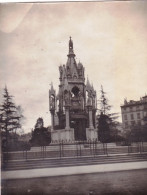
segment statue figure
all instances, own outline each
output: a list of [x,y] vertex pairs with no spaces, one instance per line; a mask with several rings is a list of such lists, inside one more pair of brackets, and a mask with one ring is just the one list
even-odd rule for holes
[[91,97],[88,97],[87,101],[87,105],[90,106],[92,105],[92,102]]
[[64,98],[66,106],[69,102],[69,97],[68,93],[65,93]]
[[50,105],[51,109],[54,109],[55,107],[54,97],[51,97],[50,100]]

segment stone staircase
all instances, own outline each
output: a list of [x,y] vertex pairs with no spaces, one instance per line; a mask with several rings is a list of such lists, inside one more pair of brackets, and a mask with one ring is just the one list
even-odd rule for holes
[[[44,149],[43,151],[43,147],[32,147],[30,151],[20,151],[14,152],[4,153],[4,158],[7,159],[9,160],[7,161],[14,160],[25,160],[51,158],[59,158],[70,157],[68,158],[76,157],[81,156],[79,157],[86,156],[95,156],[107,154],[111,155],[112,154],[120,154],[135,153],[147,152],[147,145],[144,146],[143,150],[140,151],[139,147],[138,147],[135,145],[130,147],[126,146],[118,146],[110,144],[107,147],[107,153],[104,149],[102,144],[95,144],[97,145],[91,144],[86,144],[88,143],[84,144],[68,144],[60,145],[55,144],[44,147]],[[129,148],[129,152],[128,150]]]
[[63,167],[77,166],[90,165],[104,164],[119,163],[132,162],[147,161],[147,154],[145,153],[141,154],[137,154],[121,155],[113,155],[105,156],[107,155],[94,156],[82,157],[67,158],[65,157],[60,159],[60,158],[52,158],[39,159],[21,160],[14,160],[8,161],[5,165],[4,170],[8,171],[13,170],[17,170],[36,169],[44,168]]

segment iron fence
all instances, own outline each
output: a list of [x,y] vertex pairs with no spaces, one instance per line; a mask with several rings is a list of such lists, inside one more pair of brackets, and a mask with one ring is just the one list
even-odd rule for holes
[[126,145],[120,144],[122,143],[117,144],[111,143],[101,143],[96,140],[90,140],[86,141],[82,141],[68,142],[61,141],[58,143],[53,143],[48,146],[33,147],[29,150],[20,151],[12,152],[3,152],[2,156],[2,160],[5,164],[10,160],[23,160],[36,159],[57,158],[67,158],[74,157],[78,158],[84,156],[91,156],[95,157],[101,155],[108,155],[106,156],[113,154],[121,154],[140,153],[147,152],[147,142],[135,142],[129,143]]

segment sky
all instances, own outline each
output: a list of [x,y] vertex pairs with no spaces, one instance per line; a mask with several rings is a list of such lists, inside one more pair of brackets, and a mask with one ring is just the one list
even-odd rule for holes
[[102,84],[112,109],[112,112],[117,112],[121,116],[121,112],[120,106],[124,101],[124,97],[128,100],[138,100],[147,93],[147,11],[147,2],[143,1],[115,1],[111,2],[79,2],[57,3],[22,3],[0,4],[0,97],[2,103],[2,97],[3,89],[6,84],[10,94],[14,96],[13,100],[16,104],[22,106],[26,120],[23,126],[24,132],[30,132],[34,126],[38,117],[43,117],[45,126],[51,125],[49,106],[49,100],[48,95],[51,81],[58,92],[59,78],[59,72],[58,68],[61,64],[65,64],[67,60],[69,36],[72,37],[77,62],[81,61],[85,68],[85,77],[88,77],[97,92],[98,100],[100,96],[100,88]]

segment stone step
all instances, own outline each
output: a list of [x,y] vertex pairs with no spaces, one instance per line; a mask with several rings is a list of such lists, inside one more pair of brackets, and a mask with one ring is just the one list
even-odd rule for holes
[[85,165],[100,164],[113,163],[126,162],[143,161],[147,160],[147,154],[142,154],[144,155],[130,155],[112,156],[104,156],[92,158],[93,157],[85,157],[66,159],[50,159],[25,161],[16,161],[8,162],[6,169],[7,170],[15,170],[26,169],[39,168],[43,168],[69,166],[78,166]]
[[[43,155],[46,158],[57,158],[61,156],[70,157],[83,156],[97,155],[101,155],[104,154],[104,150],[102,149],[96,148],[98,149],[93,150],[93,148],[83,149],[78,148],[78,151],[77,149],[73,150],[74,149],[68,150],[70,149],[61,151],[60,150],[56,151],[45,151],[44,154],[40,151],[41,152],[33,152],[29,151],[26,153],[27,152],[14,153],[10,153],[8,154],[9,160],[14,160],[28,159],[32,159],[43,158]],[[128,153],[128,148],[124,147],[126,148],[108,148],[107,151],[108,154],[113,154]],[[131,148],[132,153],[139,153],[139,152],[138,148]]]

